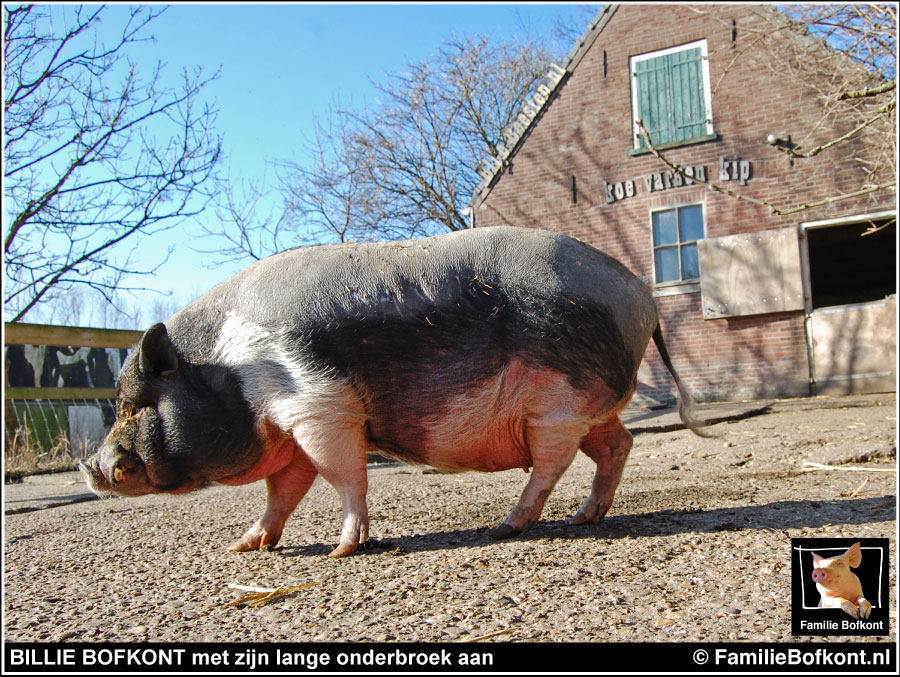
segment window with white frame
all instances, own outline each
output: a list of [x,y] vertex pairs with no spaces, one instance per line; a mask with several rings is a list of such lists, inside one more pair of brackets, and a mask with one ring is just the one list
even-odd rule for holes
[[674,283],[697,280],[700,276],[697,241],[705,237],[703,205],[687,205],[675,208],[651,212],[654,261],[654,279],[656,284]]
[[634,137],[634,150],[639,151],[646,149],[646,142],[636,121],[641,120],[654,147],[664,147],[708,140],[715,137],[712,120],[707,44],[705,39],[695,42],[630,58]]

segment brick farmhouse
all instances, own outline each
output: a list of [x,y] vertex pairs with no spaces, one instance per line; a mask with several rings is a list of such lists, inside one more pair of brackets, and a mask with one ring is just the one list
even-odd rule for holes
[[[660,312],[662,328],[677,368],[699,399],[717,400],[896,390],[896,190],[869,191],[851,199],[827,201],[829,197],[859,192],[865,181],[859,154],[866,152],[854,140],[809,159],[792,159],[775,146],[791,144],[812,148],[849,131],[823,115],[822,104],[807,81],[795,79],[788,58],[753,46],[771,20],[774,7],[742,5],[621,5],[605,6],[562,66],[554,66],[507,135],[507,145],[478,169],[484,179],[470,203],[474,226],[518,225],[566,232],[616,257],[652,286]],[[651,343],[638,377],[638,397],[668,402],[675,395],[672,384]],[[758,201],[780,206],[822,203],[796,213],[777,214]],[[675,171],[649,149],[636,119],[647,129],[653,148],[683,172]],[[703,185],[703,180],[757,201],[743,200]],[[872,225],[889,224],[875,235],[861,236]]]

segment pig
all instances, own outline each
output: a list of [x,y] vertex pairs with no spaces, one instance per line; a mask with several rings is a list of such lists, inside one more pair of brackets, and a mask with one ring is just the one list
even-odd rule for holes
[[850,570],[860,565],[862,556],[859,541],[840,556],[827,558],[812,552],[813,566],[812,578],[821,596],[818,607],[841,608],[852,617],[865,619],[869,617],[872,605],[864,598],[860,579]]
[[117,383],[117,420],[100,449],[80,466],[92,491],[133,496],[157,492],[181,494],[208,482],[239,485],[266,479],[267,509],[230,549],[243,552],[277,545],[287,520],[319,474],[339,493],[344,511],[340,539],[330,556],[350,555],[368,538],[367,453],[377,451],[407,462],[450,471],[499,471],[521,467],[530,476],[517,504],[489,535],[502,539],[524,532],[538,520],[546,500],[579,449],[597,464],[589,496],[571,520],[573,524],[596,522],[610,509],[633,439],[618,417],[635,390],[637,372],[651,335],[678,390],[682,420],[698,434],[705,434],[691,413],[693,402],[668,357],[651,291],[617,260],[576,239],[552,231],[508,226],[473,229],[413,240],[327,245],[287,250],[255,263],[159,324],[149,328],[123,365]]

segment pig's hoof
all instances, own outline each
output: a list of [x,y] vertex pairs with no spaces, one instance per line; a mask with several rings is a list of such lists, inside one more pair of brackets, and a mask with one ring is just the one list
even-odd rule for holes
[[575,525],[579,525],[589,523],[595,523],[604,517],[610,507],[610,503],[594,503],[590,501],[586,501],[584,505],[579,510],[571,519],[570,524]]
[[280,537],[269,533],[263,530],[259,530],[252,528],[237,541],[229,547],[229,551],[241,552],[257,550],[269,550],[276,545]]
[[354,553],[360,545],[357,543],[342,543],[329,553],[329,557],[336,558],[347,556]]
[[603,515],[597,509],[588,509],[582,508],[571,518],[570,523],[572,525],[579,525],[591,523],[596,523]]
[[263,545],[258,541],[247,540],[246,538],[241,538],[229,547],[229,551],[238,552],[242,552],[258,550],[266,550],[271,548],[271,544],[267,543]]
[[604,512],[595,514],[591,516],[580,512],[573,516],[570,521],[570,525],[594,524],[598,523],[605,515],[605,510]]
[[496,540],[506,539],[517,535],[521,533],[522,529],[518,529],[505,522],[499,526],[488,530],[488,536]]

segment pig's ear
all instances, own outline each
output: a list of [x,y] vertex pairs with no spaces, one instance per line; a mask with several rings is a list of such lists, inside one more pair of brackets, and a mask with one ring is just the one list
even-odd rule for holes
[[823,557],[815,553],[812,553],[812,556],[814,567],[818,567],[820,562],[823,560]]
[[851,568],[855,568],[860,565],[862,556],[859,542],[852,545],[845,553],[844,556],[847,560],[848,563]]
[[179,365],[178,355],[168,336],[165,324],[157,323],[147,330],[141,340],[140,348],[139,371],[146,377],[154,377],[167,379],[172,377],[178,369]]

